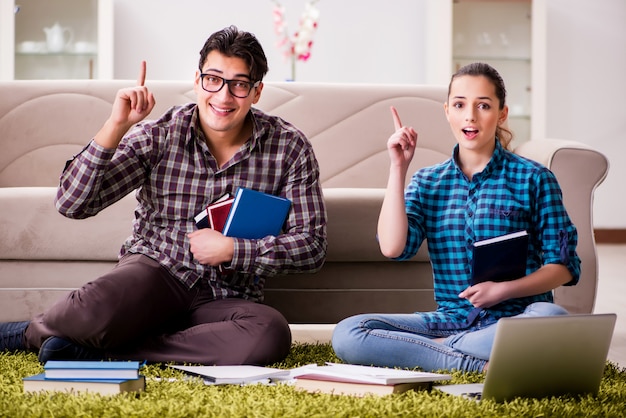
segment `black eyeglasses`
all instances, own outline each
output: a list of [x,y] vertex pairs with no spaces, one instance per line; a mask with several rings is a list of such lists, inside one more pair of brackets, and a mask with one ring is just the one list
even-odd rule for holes
[[229,80],[219,76],[211,74],[201,73],[200,75],[202,88],[208,92],[214,93],[220,91],[226,83],[228,86],[229,91],[234,97],[241,98],[247,98],[249,95],[252,89],[259,86],[260,82],[261,81],[251,82],[243,80],[233,79]]

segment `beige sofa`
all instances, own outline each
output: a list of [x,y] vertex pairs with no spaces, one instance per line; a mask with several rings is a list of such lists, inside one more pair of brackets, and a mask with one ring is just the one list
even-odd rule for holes
[[[410,312],[434,308],[431,269],[424,246],[412,261],[390,262],[380,254],[375,238],[375,227],[388,171],[386,140],[394,128],[388,106],[396,105],[405,124],[414,126],[419,132],[418,148],[411,171],[447,159],[455,142],[443,113],[446,88],[441,86],[357,85],[286,83],[266,83],[258,107],[293,122],[309,136],[318,156],[328,213],[328,258],[320,273],[277,277],[267,281],[266,302],[282,311],[293,325],[295,341],[328,340],[333,323],[349,315],[362,312]],[[65,219],[54,210],[53,199],[59,175],[67,158],[82,149],[108,116],[115,93],[119,88],[132,85],[132,81],[14,81],[0,84],[0,321],[24,320],[41,311],[66,292],[110,269],[115,262],[119,247],[129,233],[136,199],[131,195],[92,218],[80,221]],[[579,286],[557,289],[556,300],[572,312],[592,312],[597,280],[597,262],[592,226],[592,204],[594,189],[605,177],[608,167],[607,158],[594,150],[575,142],[538,138],[524,143],[515,151],[551,167],[561,183],[567,208],[579,230],[579,252],[583,262]],[[158,102],[152,116],[159,115],[169,106],[195,100],[190,82],[162,81],[148,83]]]

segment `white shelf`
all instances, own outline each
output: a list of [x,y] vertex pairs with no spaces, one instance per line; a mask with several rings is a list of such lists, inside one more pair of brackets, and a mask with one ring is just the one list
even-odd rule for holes
[[[89,78],[106,79],[113,79],[113,0],[0,0],[0,80],[27,79],[85,79]],[[56,24],[68,29],[66,35],[67,46],[58,52],[46,51],[46,28],[52,28]]]

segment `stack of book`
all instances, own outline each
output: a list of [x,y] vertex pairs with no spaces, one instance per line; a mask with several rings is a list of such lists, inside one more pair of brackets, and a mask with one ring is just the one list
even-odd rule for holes
[[125,392],[143,391],[145,387],[145,377],[139,374],[140,363],[135,361],[50,361],[44,363],[44,373],[27,377],[23,379],[24,392],[59,391],[75,393],[84,392],[96,393],[108,395],[117,394]]
[[225,236],[249,239],[260,239],[270,235],[275,236],[279,235],[287,217],[291,206],[291,201],[285,198],[246,188],[238,188],[234,196],[226,194],[211,203],[194,217],[196,225],[199,229],[210,228],[222,232]]

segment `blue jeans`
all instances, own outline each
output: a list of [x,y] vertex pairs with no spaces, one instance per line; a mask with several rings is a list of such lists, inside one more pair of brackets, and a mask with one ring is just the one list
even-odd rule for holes
[[[426,371],[449,370],[482,371],[489,358],[495,335],[496,321],[479,316],[472,328],[464,330],[430,330],[420,313],[411,314],[361,314],[347,318],[338,323],[333,333],[332,342],[333,348],[338,357],[348,363],[391,367],[412,368],[419,367]],[[565,309],[553,303],[537,302],[526,307],[525,311],[516,317],[523,317],[563,315],[568,313]]]

